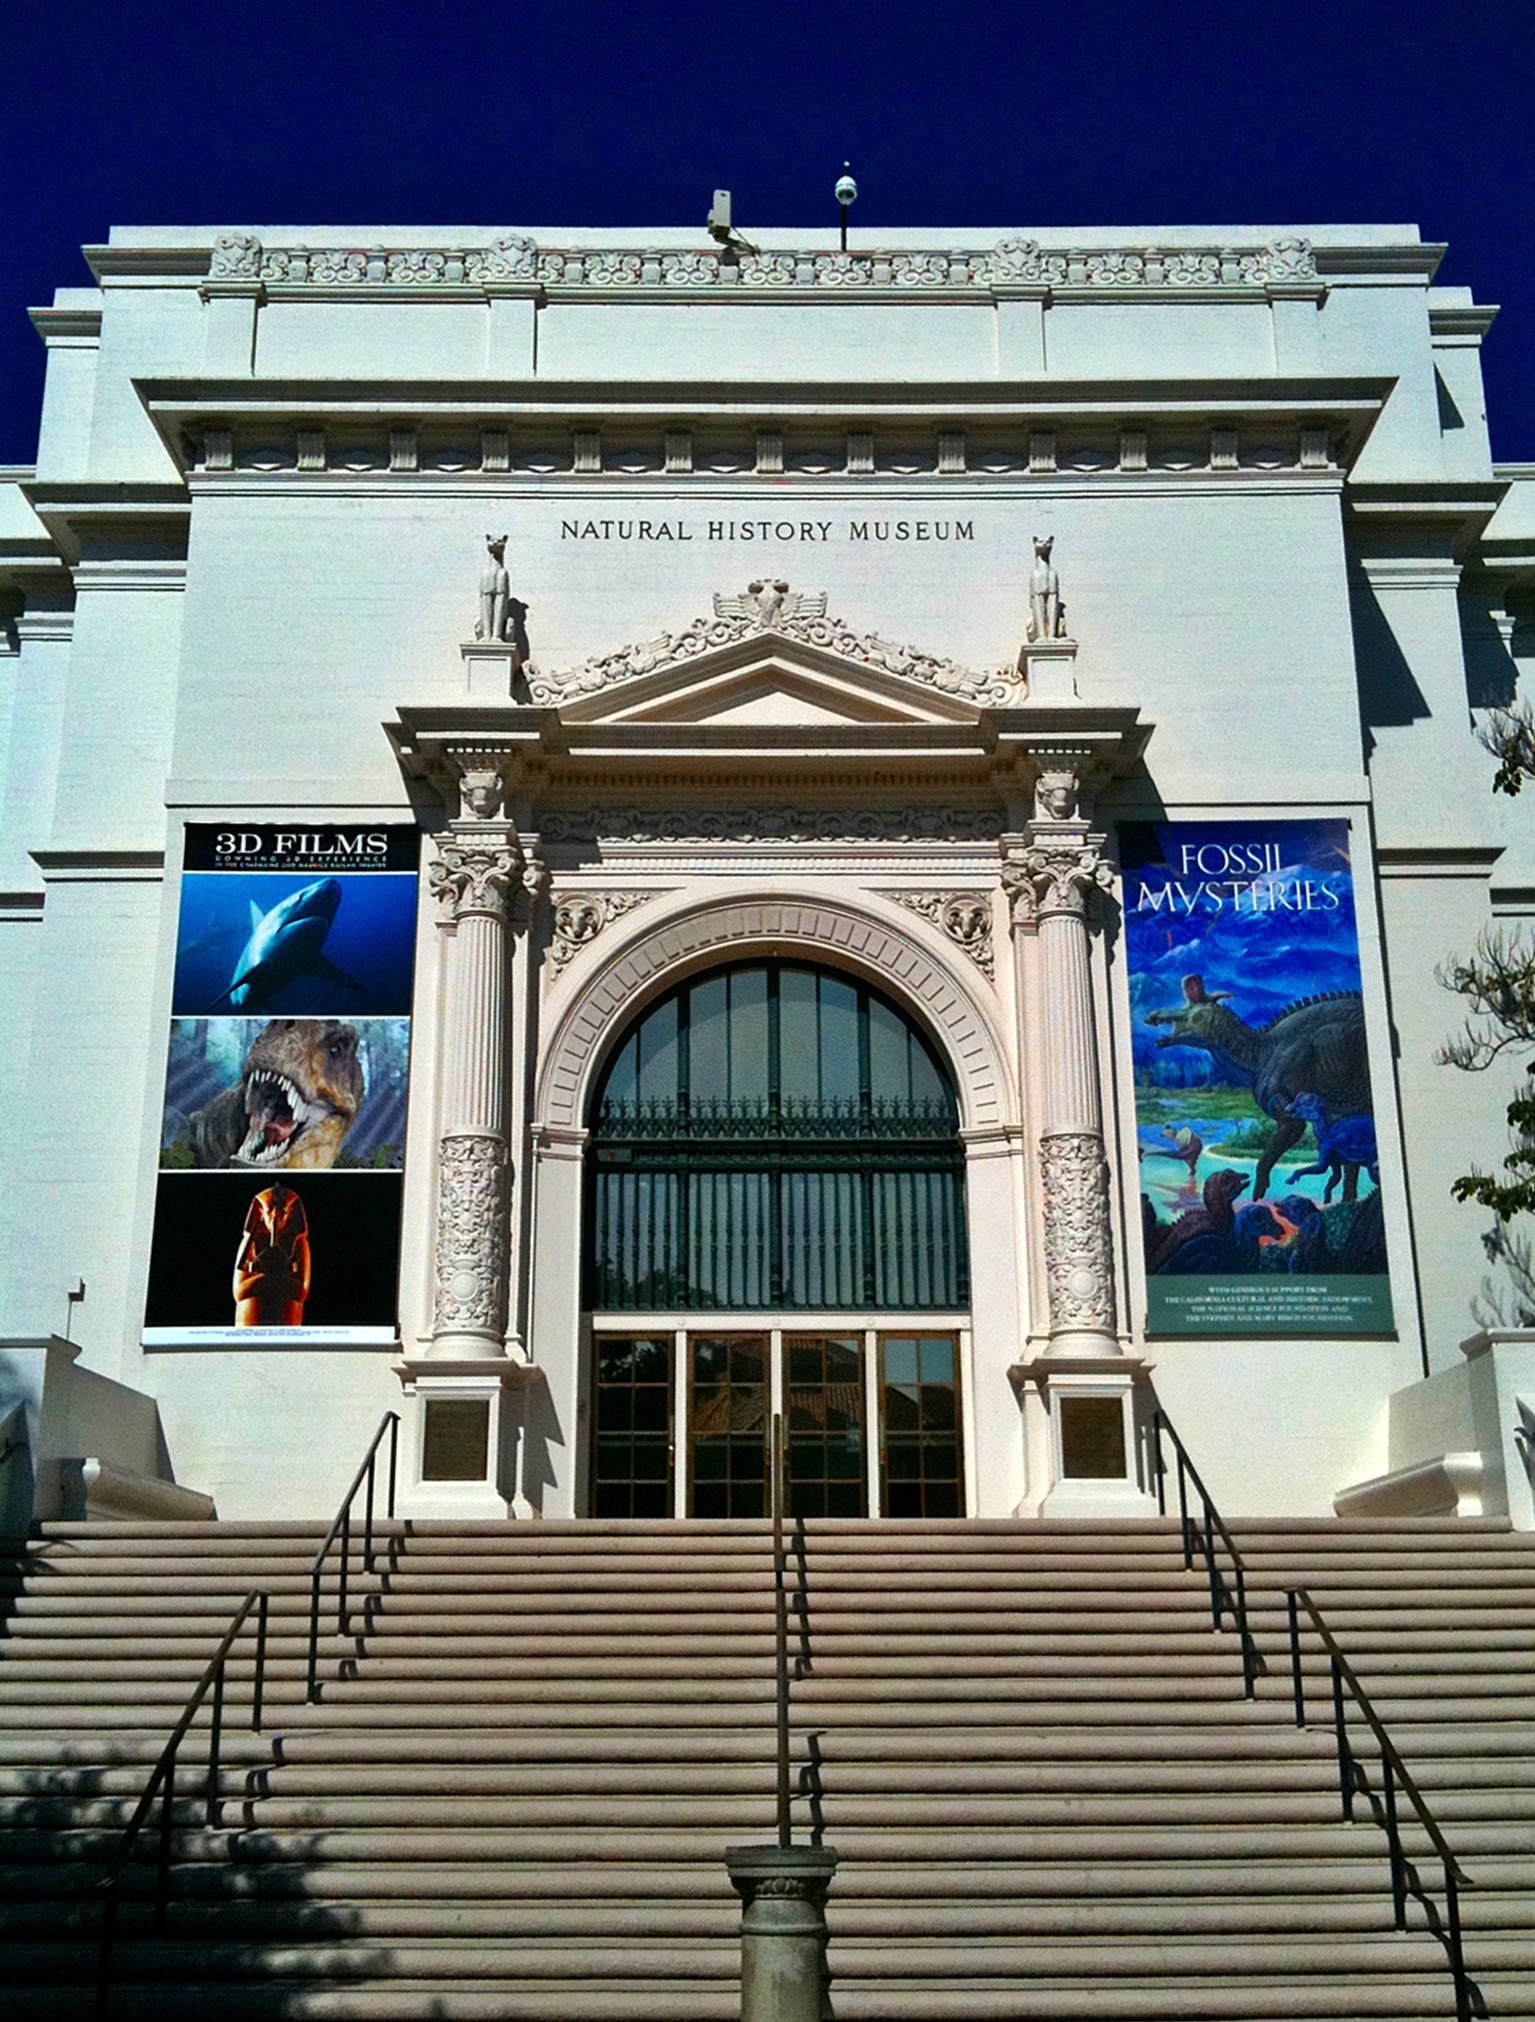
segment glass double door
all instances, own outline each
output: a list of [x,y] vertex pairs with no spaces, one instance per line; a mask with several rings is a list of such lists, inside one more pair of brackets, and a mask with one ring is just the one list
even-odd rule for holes
[[763,1330],[596,1332],[590,1510],[593,1517],[761,1517],[770,1513],[771,1424],[775,1411],[784,1417],[788,1511],[789,1516],[957,1516],[965,1513],[957,1332],[850,1328],[846,1331]]

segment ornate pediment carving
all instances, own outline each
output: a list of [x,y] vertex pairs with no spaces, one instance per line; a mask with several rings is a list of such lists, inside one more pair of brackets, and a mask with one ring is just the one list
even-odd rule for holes
[[825,592],[792,592],[786,582],[758,580],[739,594],[714,596],[712,615],[700,615],[678,629],[585,661],[568,670],[533,670],[528,681],[534,703],[555,707],[585,699],[626,682],[657,675],[751,640],[794,642],[885,677],[916,684],[941,695],[979,707],[1009,706],[1022,699],[1022,687],[1014,669],[978,670],[856,628],[827,613]]

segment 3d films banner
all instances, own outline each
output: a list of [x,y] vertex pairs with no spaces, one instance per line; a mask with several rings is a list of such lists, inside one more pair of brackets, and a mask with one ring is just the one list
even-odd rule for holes
[[147,1346],[294,1345],[309,1339],[367,1345],[395,1340],[419,840],[414,827],[188,826],[181,888],[166,1092],[144,1338]]
[[1386,1333],[1392,1321],[1347,823],[1338,821],[1124,824],[1120,830],[1132,1012],[1140,1181],[1150,1335]]

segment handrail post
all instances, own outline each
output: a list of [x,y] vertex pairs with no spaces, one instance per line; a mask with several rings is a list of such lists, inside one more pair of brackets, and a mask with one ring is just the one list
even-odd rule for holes
[[365,1510],[365,1527],[363,1561],[362,1569],[367,1575],[372,1573],[374,1564],[373,1545],[373,1525],[376,1453],[376,1447],[369,1455],[367,1462]]
[[210,1828],[216,1827],[218,1820],[218,1785],[220,1769],[220,1751],[226,1664],[221,1660],[218,1664],[215,1673],[210,1731],[206,1801],[206,1822]]
[[1406,1930],[1406,1882],[1397,1813],[1395,1782],[1390,1755],[1382,1752],[1382,1765],[1395,1927],[1400,1931]]
[[1330,1657],[1339,1778],[1343,1812],[1346,1821],[1352,1822],[1354,1815],[1354,1798],[1356,1785],[1352,1752],[1347,1736],[1341,1669],[1338,1657],[1334,1655]]
[[339,1634],[345,1636],[349,1631],[348,1584],[350,1549],[350,1500],[343,1511],[340,1541],[340,1556],[337,1621]]
[[169,1875],[175,1780],[176,1756],[173,1750],[167,1762],[162,1787],[154,1925],[157,1934],[165,1931],[168,1913]]
[[319,1697],[317,1675],[319,1624],[321,1597],[321,1569],[317,1566],[311,1571],[311,1597],[306,1698],[309,1703],[314,1703]]
[[782,1414],[774,1413],[771,1428],[771,1494],[775,1595],[777,1828],[779,1847],[792,1845],[789,1715],[788,1633],[785,1556],[783,1538],[784,1504],[784,1443]]
[[1442,1859],[1445,1884],[1450,1960],[1455,1992],[1456,2022],[1472,2022],[1472,2013],[1467,1976],[1465,1970],[1457,1885],[1453,1863]]
[[1235,1620],[1242,1648],[1245,1696],[1248,1700],[1254,1698],[1258,1653],[1249,1629],[1244,1569],[1239,1561],[1235,1570]]
[[1287,1591],[1287,1605],[1293,1693],[1297,1728],[1305,1726],[1305,1704],[1296,1589]]
[[1206,1557],[1214,1628],[1220,1630],[1222,1618],[1222,1593],[1223,1581],[1218,1571],[1214,1546],[1213,1519],[1210,1503],[1205,1498],[1204,1507],[1205,1530],[1203,1547]]
[[1153,1468],[1156,1480],[1159,1516],[1166,1517],[1165,1470],[1161,1434],[1161,1414],[1159,1410],[1152,1413]]
[[109,2005],[110,1969],[115,1930],[115,1922],[119,1883],[114,1876],[104,1893],[98,1957],[98,1968],[95,2007],[95,2022],[105,2022]]
[[1178,1482],[1182,1544],[1185,1570],[1192,1570],[1192,1546],[1190,1520],[1188,1511],[1185,1462],[1180,1442],[1178,1449]]
[[262,1732],[265,1674],[269,1620],[269,1595],[263,1591],[258,1598],[258,1621],[251,1724],[253,1732]]

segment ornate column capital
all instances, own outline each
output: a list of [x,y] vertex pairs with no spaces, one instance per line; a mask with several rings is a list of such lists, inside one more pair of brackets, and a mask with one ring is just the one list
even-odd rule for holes
[[437,838],[438,855],[429,873],[430,889],[447,919],[455,923],[472,916],[488,917],[504,925],[510,920],[513,895],[523,890],[529,865],[515,830],[491,830],[483,834],[456,832]]
[[1114,866],[1102,853],[1103,836],[1089,834],[1078,824],[1061,824],[1057,829],[1033,822],[1024,836],[1003,838],[1005,853],[999,877],[1008,901],[1013,930],[1032,928],[1051,914],[1063,914],[1085,921],[1090,898],[1094,892],[1113,893],[1115,878]]

